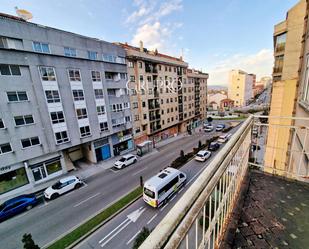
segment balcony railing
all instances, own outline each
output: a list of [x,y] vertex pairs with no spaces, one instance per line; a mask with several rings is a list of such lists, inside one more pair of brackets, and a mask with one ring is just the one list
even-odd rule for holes
[[[162,248],[166,249],[185,248],[187,249],[192,248],[198,249],[207,248],[219,248],[233,210],[236,204],[238,196],[240,192],[240,188],[247,173],[249,166],[254,166],[271,173],[303,180],[309,180],[308,158],[309,138],[309,128],[308,124],[309,118],[274,117],[260,116],[249,116],[241,125],[231,138],[219,152],[164,218],[151,233],[141,246],[140,249],[147,249]],[[288,154],[291,156],[281,158],[285,163],[285,167],[278,171],[278,167],[273,163],[268,165],[268,157],[272,162],[281,156]],[[288,153],[282,153],[287,148],[281,145],[284,136],[292,145]],[[301,136],[302,140],[298,141],[305,146],[300,148],[295,145],[295,136]],[[296,167],[293,167],[296,157]],[[293,153],[298,156],[293,158]],[[261,146],[259,150],[257,146]]]

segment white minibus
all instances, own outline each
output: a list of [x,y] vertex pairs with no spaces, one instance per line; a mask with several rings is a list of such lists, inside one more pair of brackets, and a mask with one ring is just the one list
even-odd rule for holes
[[143,192],[143,198],[146,203],[153,207],[158,207],[167,202],[168,198],[181,188],[185,183],[187,178],[186,174],[174,168],[169,167],[159,172],[157,175],[156,175],[151,178],[144,183]]

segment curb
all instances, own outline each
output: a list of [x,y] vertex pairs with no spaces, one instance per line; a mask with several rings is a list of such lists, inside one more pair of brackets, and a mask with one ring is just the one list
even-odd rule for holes
[[[108,222],[112,219],[131,205],[139,199],[141,198],[142,194],[141,194],[135,198],[123,207],[99,224],[70,245],[65,248],[66,249],[71,249],[73,248],[92,234],[97,230]],[[77,225],[72,228],[66,233],[60,236],[42,247],[42,249],[46,249],[54,243],[63,238],[70,233],[76,229],[80,226],[87,222],[114,204],[121,199],[135,190],[134,188],[133,190],[125,194],[120,197],[115,201],[111,203],[107,206],[100,210],[83,222]]]

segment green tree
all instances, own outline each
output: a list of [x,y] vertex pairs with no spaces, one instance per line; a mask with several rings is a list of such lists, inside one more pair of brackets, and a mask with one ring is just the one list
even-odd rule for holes
[[149,236],[150,232],[148,228],[147,227],[143,227],[142,231],[140,232],[134,242],[133,247],[132,249],[138,249],[138,248],[144,241]]
[[22,240],[24,246],[22,247],[25,249],[40,249],[40,247],[34,243],[33,238],[32,240],[32,235],[30,234],[24,234]]
[[185,157],[184,151],[182,149],[180,152],[180,157],[183,158]]
[[212,117],[208,117],[207,119],[208,123],[210,123],[214,120],[213,119]]
[[198,147],[199,149],[202,148],[202,143],[199,139],[198,143]]

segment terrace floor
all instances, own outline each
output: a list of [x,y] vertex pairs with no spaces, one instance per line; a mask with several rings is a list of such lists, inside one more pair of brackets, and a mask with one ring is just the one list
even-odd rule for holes
[[230,244],[224,244],[223,248],[278,248],[305,249],[309,248],[309,184],[286,180],[278,177],[267,175],[263,173],[254,171],[250,171],[249,188],[243,200],[243,205],[238,215],[239,218],[235,225],[236,229]]

